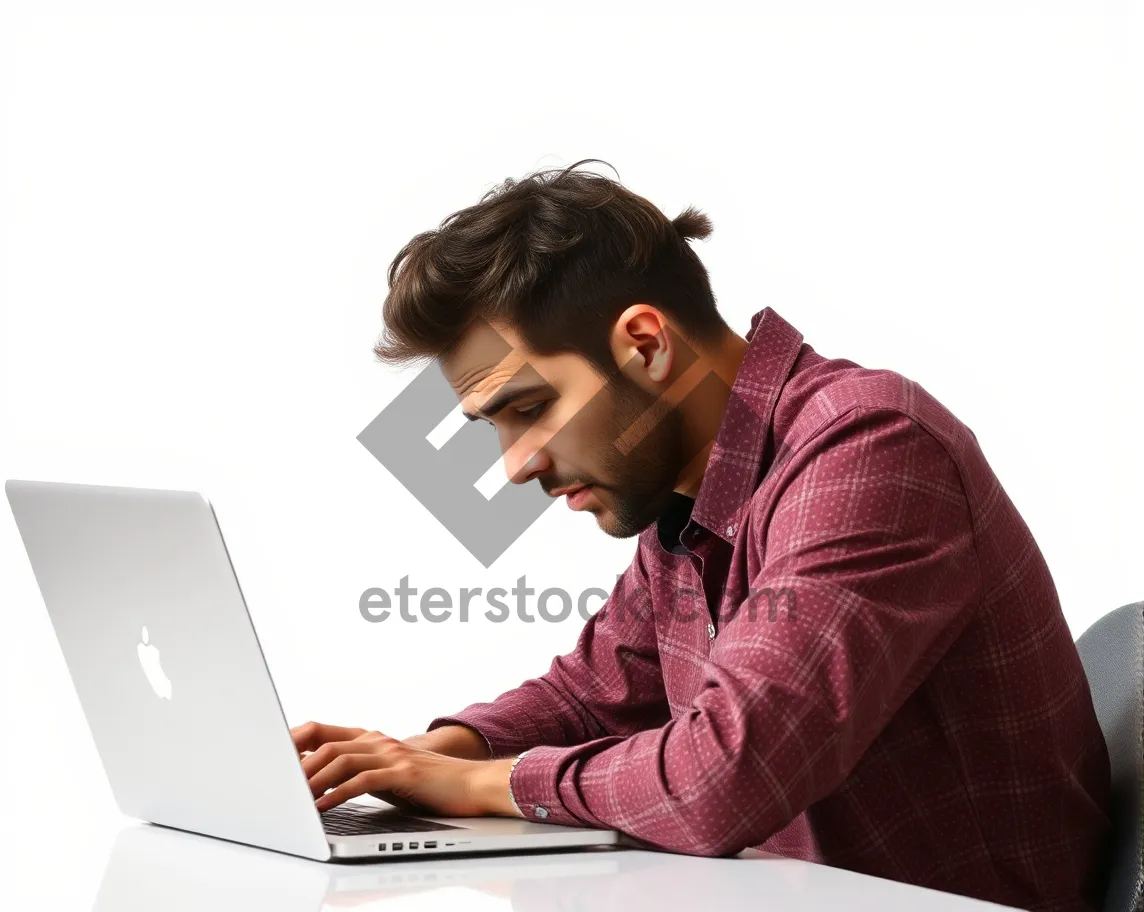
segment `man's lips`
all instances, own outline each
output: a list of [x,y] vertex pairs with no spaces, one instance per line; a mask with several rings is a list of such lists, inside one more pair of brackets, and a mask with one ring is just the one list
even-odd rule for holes
[[565,496],[569,507],[574,510],[582,510],[587,504],[591,490],[592,485],[577,485],[558,489],[552,492],[550,496],[556,497],[561,496]]

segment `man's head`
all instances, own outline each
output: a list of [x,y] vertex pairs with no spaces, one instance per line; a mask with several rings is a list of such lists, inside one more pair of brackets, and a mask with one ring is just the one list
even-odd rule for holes
[[390,291],[383,308],[384,330],[374,354],[388,363],[436,359],[471,419],[489,421],[498,433],[509,479],[520,484],[536,477],[549,495],[568,494],[570,507],[592,511],[605,532],[622,537],[635,534],[656,520],[705,441],[695,440],[696,426],[680,408],[681,395],[690,389],[686,379],[707,352],[719,351],[733,335],[717,312],[706,269],[686,241],[712,232],[709,219],[691,207],[671,221],[653,205],[609,178],[576,169],[579,164],[502,183],[475,204],[446,218],[437,229],[417,235],[398,254],[389,268]]

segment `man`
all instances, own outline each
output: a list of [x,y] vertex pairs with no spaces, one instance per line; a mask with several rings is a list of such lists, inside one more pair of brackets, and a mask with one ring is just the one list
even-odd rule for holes
[[1031,909],[1086,910],[1096,902],[1109,787],[1108,758],[1085,678],[1048,569],[1029,530],[989,467],[972,432],[918,385],[900,375],[818,355],[772,307],[756,314],[744,339],[719,317],[704,267],[687,241],[711,233],[707,217],[690,208],[674,220],[616,182],[578,169],[577,165],[509,182],[409,242],[391,265],[379,359],[437,359],[469,417],[494,426],[513,482],[536,481],[614,536],[640,536],[635,557],[570,654],[555,659],[547,673],[495,699],[433,721],[426,733],[399,742],[376,732],[307,723],[293,733],[320,810],[365,793],[444,815],[521,815],[535,820],[616,828],[653,847],[699,855],[727,855],[751,847]]

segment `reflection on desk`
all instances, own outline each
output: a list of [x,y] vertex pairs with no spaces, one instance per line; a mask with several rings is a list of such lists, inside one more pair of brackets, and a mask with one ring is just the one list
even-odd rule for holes
[[450,858],[347,865],[321,863],[150,825],[134,825],[118,833],[95,903],[95,912],[154,912],[268,910],[299,912],[352,908],[361,912],[416,912],[443,909],[527,912],[624,912],[651,907],[660,912],[704,912],[708,909],[808,910],[841,908],[893,912],[925,908],[927,912],[962,912],[1005,908],[949,894],[756,852],[722,860],[624,849],[601,849],[575,852]]

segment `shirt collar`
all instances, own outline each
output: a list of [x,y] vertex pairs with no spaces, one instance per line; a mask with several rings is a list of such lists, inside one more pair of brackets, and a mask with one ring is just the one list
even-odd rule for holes
[[791,372],[803,342],[803,335],[768,306],[753,316],[746,337],[749,345],[736,376],[724,415],[711,450],[692,513],[693,520],[728,542],[733,542],[743,514],[763,474],[763,461],[776,401]]

